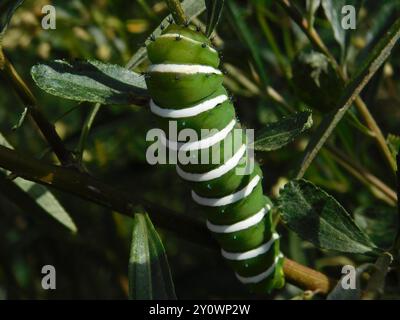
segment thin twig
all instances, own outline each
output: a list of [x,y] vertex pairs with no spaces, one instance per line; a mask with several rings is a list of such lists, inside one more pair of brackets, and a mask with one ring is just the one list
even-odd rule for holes
[[78,162],[82,165],[83,158],[83,154],[85,150],[88,136],[94,122],[95,118],[101,107],[101,103],[97,103],[92,106],[86,119],[83,127],[81,133],[78,145],[77,152]]
[[336,71],[340,74],[344,76],[341,68],[334,57],[324,43],[316,31],[312,26],[309,26],[307,19],[303,17],[303,16],[296,6],[289,0],[278,0],[278,2],[283,8],[290,17],[302,30],[309,40],[317,50],[326,55],[332,65]]
[[247,78],[243,71],[232,65],[228,63],[224,63],[223,66],[224,70],[226,70],[228,74],[232,76],[235,80],[248,90],[251,94],[261,96],[266,96],[270,98],[276,102],[284,107],[288,112],[293,112],[294,110],[277,91],[272,86],[267,86],[265,91],[263,91],[255,84],[251,80]]
[[182,24],[186,23],[187,19],[186,18],[185,13],[181,5],[179,0],[166,0],[166,2],[171,13],[174,19],[176,24]]
[[[315,29],[311,26],[309,26],[307,19],[304,18],[301,13],[291,0],[278,0],[278,2],[285,10],[292,19],[302,30],[316,49],[326,55],[332,66],[336,72],[344,81],[348,81],[348,77],[327,47]],[[355,105],[364,119],[368,127],[374,134],[375,140],[382,152],[385,159],[393,171],[395,171],[396,165],[382,132],[363,100],[359,97],[357,97],[354,102]]]
[[54,125],[49,122],[41,110],[38,106],[36,99],[28,86],[20,76],[12,64],[5,55],[1,70],[12,85],[13,88],[27,109],[28,107],[29,115],[37,125],[40,131],[54,152],[61,163],[66,166],[74,166],[76,163],[73,153],[66,149],[61,138],[56,131]]
[[[218,249],[217,243],[213,240],[204,224],[189,218],[164,207],[139,197],[133,197],[102,182],[88,175],[69,168],[46,164],[41,161],[35,159],[31,159],[15,151],[0,145],[0,166],[8,170],[16,173],[23,178],[73,194],[85,199],[104,206],[122,214],[132,217],[139,203],[147,210],[155,224],[170,231],[179,236],[192,242],[203,245],[214,250]],[[318,290],[322,293],[326,293],[334,286],[334,281],[323,274],[285,258],[284,266],[284,270],[286,278],[304,289],[314,290]]]

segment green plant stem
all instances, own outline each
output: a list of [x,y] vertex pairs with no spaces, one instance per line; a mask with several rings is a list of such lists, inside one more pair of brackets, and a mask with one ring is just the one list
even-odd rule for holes
[[[348,81],[348,77],[324,43],[315,29],[311,26],[309,26],[307,19],[304,18],[301,13],[296,7],[291,0],[278,0],[278,2],[284,9],[292,19],[302,30],[316,49],[327,56],[328,59],[338,75],[345,81]],[[361,98],[357,97],[354,102],[355,105],[362,116],[367,126],[374,134],[375,140],[385,159],[394,172],[396,169],[396,165],[382,132],[368,108]]]
[[174,19],[176,24],[182,24],[186,23],[187,19],[186,18],[185,13],[183,9],[179,0],[166,0],[166,2],[171,13]]
[[94,120],[101,107],[101,103],[97,103],[90,107],[91,108],[83,126],[81,134],[79,140],[77,150],[77,154],[78,162],[82,165],[83,158],[83,154],[85,150],[88,136],[94,122]]
[[3,56],[3,61],[0,70],[9,81],[24,105],[27,109],[28,107],[29,115],[34,121],[42,134],[54,152],[61,163],[66,166],[75,166],[76,162],[72,152],[66,149],[61,138],[56,131],[54,125],[49,122],[39,107],[38,107],[36,99],[28,86],[20,76],[8,58],[2,54]]
[[[132,217],[138,208],[143,206],[150,215],[155,224],[162,228],[164,228],[185,239],[205,246],[216,251],[219,248],[204,225],[185,216],[140,197],[133,197],[102,182],[84,173],[68,168],[46,164],[41,161],[24,156],[15,151],[0,145],[0,166],[10,171],[17,173],[20,177],[76,195],[80,197],[111,209],[122,214]],[[317,290],[323,294],[327,294],[334,285],[334,281],[323,274],[307,267],[285,258],[284,265],[284,271],[287,279],[297,285],[305,289],[312,290]]]

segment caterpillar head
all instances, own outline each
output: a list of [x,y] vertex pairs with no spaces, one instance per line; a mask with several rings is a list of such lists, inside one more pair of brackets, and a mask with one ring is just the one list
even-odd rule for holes
[[201,32],[199,32],[197,27],[191,24],[185,25],[170,24],[168,27],[164,27],[160,36],[151,36],[150,41],[147,46],[148,54],[150,60],[153,64],[168,63],[191,64],[200,64],[218,68],[220,61],[218,52],[213,48],[210,40]]

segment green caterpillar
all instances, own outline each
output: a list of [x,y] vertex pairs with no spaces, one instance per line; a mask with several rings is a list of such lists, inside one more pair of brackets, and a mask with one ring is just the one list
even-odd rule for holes
[[[146,74],[146,82],[152,99],[150,104],[151,110],[159,119],[161,127],[165,129],[170,121],[176,121],[178,131],[191,128],[198,133],[205,129],[219,129],[216,133],[210,134],[203,139],[178,145],[177,141],[165,139],[164,143],[170,148],[185,152],[191,152],[193,158],[200,159],[200,154],[206,152],[211,157],[216,156],[223,164],[205,163],[177,163],[177,173],[191,186],[193,199],[207,215],[207,226],[222,247],[222,254],[235,271],[238,279],[256,292],[267,292],[283,286],[284,280],[282,267],[283,257],[279,248],[279,237],[272,227],[270,208],[262,189],[262,171],[256,163],[253,171],[246,175],[237,175],[237,169],[248,160],[247,146],[242,136],[235,138],[234,129],[242,130],[236,116],[234,108],[223,85],[223,74],[218,68],[220,61],[218,52],[213,48],[208,38],[193,26],[180,26],[171,23],[158,38],[153,37],[147,47],[148,56],[151,62]],[[229,150],[232,156],[228,159],[222,156]],[[220,143],[220,148],[213,148]]]

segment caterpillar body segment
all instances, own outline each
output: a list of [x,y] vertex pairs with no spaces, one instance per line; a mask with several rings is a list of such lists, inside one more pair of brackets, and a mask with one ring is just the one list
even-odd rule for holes
[[[247,174],[239,173],[239,169],[244,169],[248,156],[245,136],[236,117],[235,109],[223,85],[223,74],[218,68],[220,61],[218,53],[212,46],[208,38],[193,28],[171,24],[161,35],[153,40],[147,47],[148,55],[151,62],[146,75],[146,81],[152,100],[150,104],[151,111],[158,119],[161,128],[167,133],[171,121],[175,121],[178,133],[187,129],[191,129],[198,133],[199,140],[181,142],[168,137],[162,143],[174,150],[190,153],[190,157],[193,161],[186,163],[178,162],[177,173],[190,187],[193,201],[199,205],[207,218],[207,226],[221,246],[223,256],[235,271],[238,279],[256,292],[267,292],[283,286],[284,282],[282,267],[283,257],[280,252],[278,234],[273,230],[270,211],[271,207],[263,194],[262,185],[262,173],[258,164],[254,164],[254,170]],[[213,160],[206,163],[202,160],[204,155]],[[200,135],[204,130],[210,130],[206,135]]]

